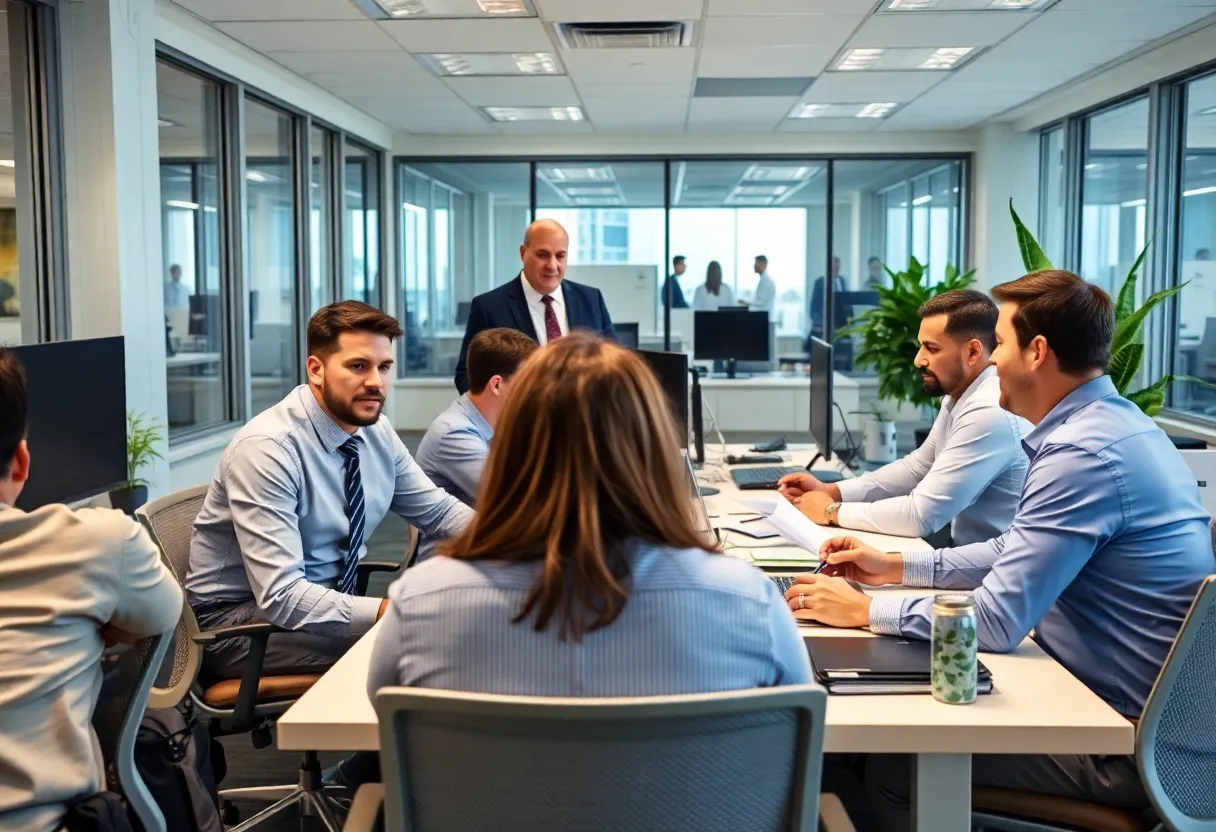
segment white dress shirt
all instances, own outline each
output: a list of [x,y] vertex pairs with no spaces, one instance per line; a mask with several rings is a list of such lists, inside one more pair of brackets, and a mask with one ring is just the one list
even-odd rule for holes
[[717,295],[709,293],[705,285],[698,286],[694,294],[693,307],[694,311],[715,311],[722,307],[732,307],[736,305],[735,295],[731,287],[723,283]]
[[774,305],[776,297],[776,289],[775,282],[766,271],[760,274],[755,292],[749,308],[753,311],[771,311]]
[[999,381],[994,367],[988,367],[955,402],[947,395],[927,440],[919,449],[900,460],[871,473],[838,483],[843,500],[836,521],[844,528],[920,537],[950,524],[954,545],[965,545],[998,537],[1007,531],[1015,513],[1029,464],[1021,443],[1031,429],[1030,423],[999,408]]
[[[539,345],[543,346],[547,343],[544,296],[533,288],[521,271],[520,277],[527,306],[535,328]],[[557,318],[560,330],[563,336],[569,333],[569,324],[562,286],[559,282],[558,287],[550,294],[553,299],[552,307]]]

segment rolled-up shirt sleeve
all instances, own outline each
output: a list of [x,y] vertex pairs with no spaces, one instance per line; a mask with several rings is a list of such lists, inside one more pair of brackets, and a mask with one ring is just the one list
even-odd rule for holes
[[473,510],[435,485],[408,452],[401,441],[394,433],[393,440],[396,473],[395,490],[390,509],[430,537],[442,539],[456,536],[465,529],[474,516]]

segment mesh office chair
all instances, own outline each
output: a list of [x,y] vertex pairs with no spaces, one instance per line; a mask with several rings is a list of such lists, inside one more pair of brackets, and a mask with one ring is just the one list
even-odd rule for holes
[[[150,699],[150,707],[162,708],[176,707],[183,702],[210,723],[212,736],[250,733],[255,749],[271,745],[270,731],[274,721],[319,679],[319,675],[263,675],[262,668],[269,636],[284,629],[265,621],[201,632],[190,605],[183,604],[183,614],[174,633],[173,663],[163,669]],[[190,541],[194,522],[206,496],[207,485],[172,493],[142,507],[135,513],[159,547],[168,566],[182,586],[188,570]],[[229,831],[242,832],[301,802],[333,832],[338,831],[330,800],[325,797],[317,753],[305,752],[297,785],[220,790],[228,823],[235,818],[234,800],[275,801],[268,808]],[[250,637],[250,647],[242,678],[204,686],[199,680],[204,645],[241,637]],[[356,592],[364,593],[371,573],[379,571],[395,571],[401,564],[365,561],[360,564]]]
[[146,709],[155,674],[163,662],[172,639],[171,633],[144,638],[128,648],[107,654],[103,661],[104,674],[102,687],[92,719],[92,726],[101,750],[105,769],[106,789],[123,796],[133,817],[145,832],[166,832],[165,819],[135,766],[134,753],[137,734]]
[[1138,724],[1136,739],[1137,767],[1156,816],[1061,798],[1047,797],[1006,789],[975,789],[973,823],[980,828],[1027,832],[1082,829],[1097,832],[1143,832],[1162,828],[1174,832],[1216,832],[1216,699],[1212,680],[1216,677],[1216,576],[1210,576],[1203,583],[1157,679]]
[[383,783],[362,787],[357,795],[346,828],[349,832],[370,830],[383,800],[386,828],[398,832],[441,829],[586,832],[634,829],[695,829],[699,832],[814,830],[820,821],[832,832],[851,832],[853,827],[836,797],[819,795],[826,696],[823,688],[810,685],[669,697],[586,699],[501,696],[408,688],[385,688],[375,697],[380,728]]

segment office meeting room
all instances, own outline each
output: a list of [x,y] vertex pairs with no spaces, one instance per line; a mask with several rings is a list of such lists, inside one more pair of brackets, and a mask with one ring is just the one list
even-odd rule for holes
[[1197,832],[1216,829],[1216,134],[1216,0],[0,0],[0,658],[0,829],[4,832],[618,832]]

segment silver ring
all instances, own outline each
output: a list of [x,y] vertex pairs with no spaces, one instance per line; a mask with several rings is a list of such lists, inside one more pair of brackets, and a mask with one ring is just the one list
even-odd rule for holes
[[799,605],[799,609],[805,609],[805,595],[801,593],[798,595]]

